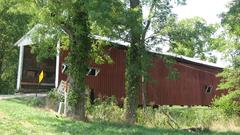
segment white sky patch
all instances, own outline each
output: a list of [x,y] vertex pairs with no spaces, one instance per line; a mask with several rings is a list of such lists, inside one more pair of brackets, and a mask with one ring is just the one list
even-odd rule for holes
[[209,23],[218,23],[221,21],[219,17],[217,16],[219,15],[223,12],[225,12],[229,9],[226,6],[226,5],[233,0],[186,0],[186,5],[182,6],[178,6],[173,9],[173,12],[177,14],[179,19],[192,18],[190,17],[198,16],[203,18]]

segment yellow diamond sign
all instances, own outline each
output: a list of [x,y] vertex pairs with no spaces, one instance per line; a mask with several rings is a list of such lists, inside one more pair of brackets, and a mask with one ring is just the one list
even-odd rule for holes
[[39,83],[41,83],[44,77],[44,74],[43,69],[39,75]]

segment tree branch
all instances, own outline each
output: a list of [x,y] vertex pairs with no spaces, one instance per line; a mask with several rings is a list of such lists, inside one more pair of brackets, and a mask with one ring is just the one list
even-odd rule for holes
[[74,35],[71,27],[67,25],[64,23],[61,24],[63,25],[60,25],[64,32],[66,32],[72,39],[74,36]]
[[152,3],[148,17],[147,23],[143,31],[142,37],[142,41],[145,39],[147,31],[149,28],[152,20],[152,16],[153,17],[155,13],[154,10],[156,2],[156,0],[153,0],[153,3]]

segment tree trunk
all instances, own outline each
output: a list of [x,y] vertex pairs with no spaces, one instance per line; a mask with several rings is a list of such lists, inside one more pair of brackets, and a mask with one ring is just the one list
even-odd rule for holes
[[86,101],[85,96],[86,98],[85,92],[84,90],[84,92],[80,92],[78,96],[79,96],[77,100],[77,104],[75,104],[75,113],[74,111],[75,117],[76,115],[78,119],[82,121],[86,121],[87,120],[86,113],[85,115],[86,110],[85,107],[86,109],[85,105]]
[[130,32],[131,40],[131,45],[127,52],[127,57],[126,76],[126,113],[125,115],[127,123],[132,124],[136,122],[137,115],[136,117],[136,112],[138,105],[139,97],[139,93],[141,85],[141,49],[140,45],[142,28],[142,14],[139,0],[130,0],[130,10],[134,10],[138,12],[132,12],[134,18],[131,18],[131,28]]
[[140,66],[139,57],[139,52],[136,45],[135,46],[131,46],[128,51],[128,61],[126,71],[126,117],[127,123],[132,124],[134,124],[136,120],[136,111],[138,106],[139,94],[141,82],[141,76],[139,71]]
[[142,83],[141,87],[142,91],[142,101],[144,112],[146,110],[147,104],[147,97],[146,84],[144,77],[143,75],[142,77]]
[[90,35],[90,31],[88,19],[88,14],[84,11],[82,10],[84,5],[84,2],[76,2],[73,8],[76,8],[77,13],[76,14],[73,18],[74,26],[73,24],[74,28],[72,31],[72,39],[70,47],[70,52],[69,59],[70,65],[69,72],[72,79],[72,80],[71,84],[74,95],[76,102],[73,106],[74,108],[74,113],[77,118],[82,121],[86,121],[87,120],[85,112],[86,111],[85,107],[86,99],[86,88],[85,81],[88,65],[89,67],[90,58],[91,44],[91,40],[89,36]]

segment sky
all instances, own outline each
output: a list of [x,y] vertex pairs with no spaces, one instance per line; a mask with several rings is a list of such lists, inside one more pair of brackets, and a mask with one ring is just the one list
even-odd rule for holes
[[203,18],[209,23],[216,23],[220,22],[220,18],[217,16],[220,14],[227,11],[227,7],[225,6],[232,0],[186,0],[186,5],[182,6],[175,7],[173,11],[175,13],[178,15],[178,19],[191,18],[189,17],[199,16]]

